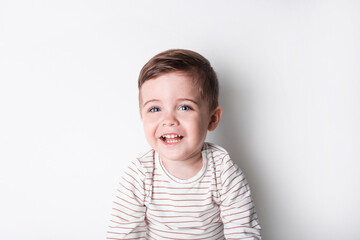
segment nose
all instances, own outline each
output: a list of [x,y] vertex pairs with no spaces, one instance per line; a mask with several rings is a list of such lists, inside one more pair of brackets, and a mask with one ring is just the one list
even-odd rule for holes
[[164,116],[162,123],[165,127],[165,125],[168,126],[177,126],[179,123],[175,115],[175,113],[171,112],[167,112]]

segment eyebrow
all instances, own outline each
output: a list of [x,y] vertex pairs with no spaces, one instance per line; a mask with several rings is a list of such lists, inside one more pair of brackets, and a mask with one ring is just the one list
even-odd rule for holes
[[147,101],[143,104],[143,107],[146,105],[151,102],[156,102],[161,100],[156,99],[152,99]]
[[192,102],[197,105],[200,105],[198,102],[192,99],[186,98],[181,98],[178,100],[183,101],[188,101]]
[[[182,101],[189,101],[199,106],[200,104],[196,101],[192,99],[186,98],[181,98],[177,100]],[[143,107],[152,102],[158,102],[161,100],[157,99],[153,99],[146,101],[143,105]]]

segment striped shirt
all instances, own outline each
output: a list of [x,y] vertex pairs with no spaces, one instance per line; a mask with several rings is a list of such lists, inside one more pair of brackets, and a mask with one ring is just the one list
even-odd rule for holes
[[194,177],[184,180],[172,176],[165,168],[159,158],[158,153],[152,150],[131,163],[122,177],[115,201],[107,239],[151,239],[160,240],[165,239],[180,240],[184,239],[203,240],[242,239],[261,239],[259,223],[248,184],[243,174],[236,164],[232,161],[228,153],[222,148],[213,144],[205,143],[202,151],[203,167]]

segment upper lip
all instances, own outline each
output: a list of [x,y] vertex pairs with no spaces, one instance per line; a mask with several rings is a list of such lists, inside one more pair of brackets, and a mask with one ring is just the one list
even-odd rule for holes
[[163,134],[159,137],[162,138],[169,138],[167,139],[178,137],[182,138],[183,136],[181,134],[173,133],[166,133],[164,134]]

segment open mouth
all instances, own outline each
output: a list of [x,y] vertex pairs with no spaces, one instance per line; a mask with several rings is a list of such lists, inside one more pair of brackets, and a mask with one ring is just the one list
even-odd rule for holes
[[175,134],[165,134],[167,135],[163,135],[159,138],[163,141],[167,143],[175,143],[180,142],[183,138],[183,136]]

